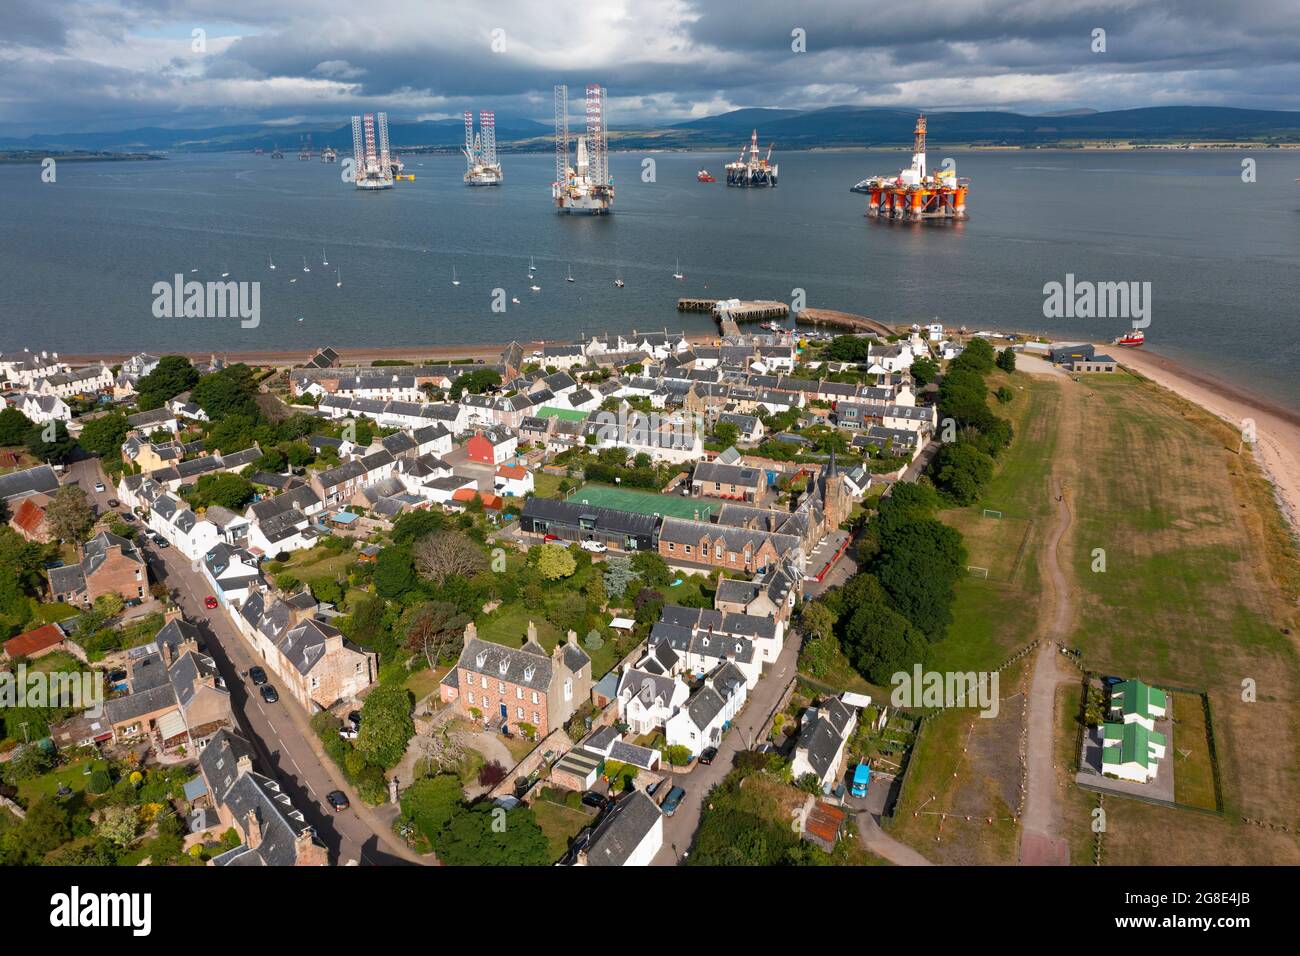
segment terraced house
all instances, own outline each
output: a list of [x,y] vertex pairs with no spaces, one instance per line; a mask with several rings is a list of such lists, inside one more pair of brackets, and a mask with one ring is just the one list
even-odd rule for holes
[[799,538],[792,535],[718,525],[703,521],[665,517],[659,530],[658,551],[669,564],[684,567],[690,570],[721,568],[753,574],[774,564],[788,556],[797,555],[802,561],[803,545]]
[[81,547],[81,561],[47,571],[51,593],[56,601],[89,605],[102,595],[111,593],[120,595],[125,600],[144,598],[148,592],[149,578],[147,565],[136,546],[129,540],[107,532],[102,532]]
[[466,628],[463,647],[457,663],[440,684],[440,698],[454,705],[461,714],[491,727],[503,726],[518,733],[522,724],[528,724],[539,738],[562,726],[590,696],[592,684],[591,660],[578,644],[576,632],[569,631],[567,640],[559,642],[549,656],[538,641],[536,626],[530,621],[524,646],[512,648],[479,639],[472,621]]

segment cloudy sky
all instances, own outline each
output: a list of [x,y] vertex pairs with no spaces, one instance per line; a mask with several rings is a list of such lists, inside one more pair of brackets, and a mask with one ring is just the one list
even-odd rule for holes
[[[450,1],[436,0],[2,0],[0,24],[0,130],[11,134],[342,120],[360,107],[383,109],[400,119],[455,117],[468,106],[549,121],[551,84],[599,81],[611,92],[614,123],[679,120],[750,106],[809,108],[845,104],[937,109],[1003,108],[1026,112],[1180,104],[1300,109],[1300,21],[1295,0],[1050,0],[817,0],[588,0],[567,5],[538,0]],[[1105,52],[1092,51],[1096,29],[1105,30]],[[794,52],[794,31],[802,31],[806,52]]]

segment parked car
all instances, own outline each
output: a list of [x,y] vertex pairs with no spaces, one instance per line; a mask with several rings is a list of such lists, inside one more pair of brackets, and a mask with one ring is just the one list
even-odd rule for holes
[[279,699],[278,693],[272,685],[265,684],[260,687],[260,693],[263,700],[268,703],[276,703]]
[[156,542],[158,547],[161,549],[165,549],[171,546],[165,538],[159,538]]
[[558,535],[547,533],[549,534],[544,535],[543,542],[553,542],[561,540]]
[[672,816],[676,811],[682,800],[686,796],[686,792],[682,787],[674,786],[669,792],[661,805],[661,808],[665,816]]
[[350,802],[347,796],[342,791],[337,790],[327,793],[327,800],[335,812],[340,812],[346,810],[350,807]]
[[341,739],[348,740],[355,740],[359,735],[357,730],[349,725],[346,725],[338,732]]
[[103,482],[95,482],[94,489],[96,493],[102,493],[106,491],[106,488]]
[[124,521],[129,522],[134,522],[135,518],[134,514],[129,511],[121,511],[120,516]]
[[710,765],[716,757],[718,752],[718,747],[711,746],[704,749],[699,756],[699,764],[704,765]]
[[362,719],[359,711],[351,711],[347,716],[347,720],[353,727],[355,729],[359,731]]
[[608,807],[611,803],[608,797],[594,791],[587,791],[582,794],[581,802],[585,805],[602,811]]
[[266,684],[268,679],[265,670],[259,666],[252,666],[247,674],[255,686]]
[[595,541],[583,541],[580,546],[583,550],[594,553],[604,553],[608,551],[608,547],[603,543]]
[[213,595],[209,595],[204,598],[204,607],[210,610],[215,609],[219,606],[217,600]]
[[567,851],[560,861],[560,865],[569,866],[576,864],[578,855],[590,842],[593,830],[589,827],[579,832],[573,839]]

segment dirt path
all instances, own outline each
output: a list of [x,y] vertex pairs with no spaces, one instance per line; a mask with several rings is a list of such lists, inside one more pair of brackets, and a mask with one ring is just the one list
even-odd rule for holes
[[858,812],[856,816],[861,843],[870,851],[896,865],[909,866],[929,866],[934,865],[913,848],[898,841],[884,832],[869,812]]

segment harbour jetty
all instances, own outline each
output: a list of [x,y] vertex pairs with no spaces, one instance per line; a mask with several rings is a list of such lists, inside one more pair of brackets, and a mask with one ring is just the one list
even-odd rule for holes
[[773,300],[759,300],[682,298],[678,300],[677,310],[683,312],[707,312],[713,314],[719,325],[724,336],[739,334],[739,323],[772,319],[785,319],[790,311],[786,303]]
[[890,336],[896,334],[895,330],[884,324],[864,316],[836,310],[812,308],[806,308],[795,313],[795,322],[799,325],[833,328],[855,333],[868,333],[883,336]]

